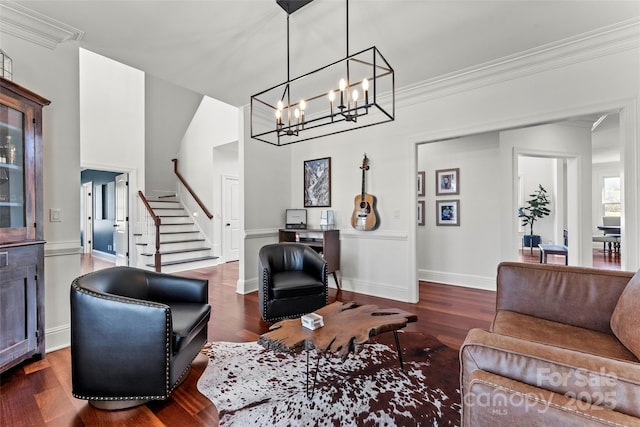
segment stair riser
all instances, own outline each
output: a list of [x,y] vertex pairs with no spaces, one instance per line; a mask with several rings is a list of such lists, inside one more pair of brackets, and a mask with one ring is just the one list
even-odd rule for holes
[[[203,241],[195,241],[191,242],[160,243],[160,251],[172,251],[185,249],[189,249],[202,248],[206,242]],[[152,250],[147,250],[146,252],[150,252]]]
[[161,224],[160,231],[161,233],[186,232],[194,231],[195,229],[193,224]]
[[188,232],[190,233],[183,232],[179,232],[181,233],[161,235],[160,240],[161,244],[164,243],[181,241],[186,240],[199,239],[199,232]]
[[177,216],[165,216],[160,218],[161,224],[161,226],[174,224],[179,223],[184,223],[186,222],[193,223],[192,219],[188,216],[181,216],[175,215]]
[[150,201],[149,204],[153,209],[162,208],[180,208],[182,207],[179,203],[175,202],[168,202]]
[[184,210],[182,209],[154,209],[154,213],[158,216],[164,217],[165,216],[185,216],[186,214]]

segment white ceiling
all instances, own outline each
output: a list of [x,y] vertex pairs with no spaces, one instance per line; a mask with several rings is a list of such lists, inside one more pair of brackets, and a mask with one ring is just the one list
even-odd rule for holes
[[[20,0],[14,2],[84,31],[83,47],[199,93],[204,94],[236,106],[248,104],[250,96],[286,80],[286,13],[272,0],[101,0],[41,1]],[[441,0],[350,0],[350,54],[375,45],[395,69],[397,87],[405,87],[449,73],[494,60],[640,16],[640,0],[607,1]],[[291,78],[346,57],[345,0],[316,0],[291,15]]]

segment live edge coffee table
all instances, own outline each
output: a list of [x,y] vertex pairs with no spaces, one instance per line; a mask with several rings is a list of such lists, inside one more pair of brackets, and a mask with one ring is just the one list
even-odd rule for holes
[[[354,303],[335,302],[320,309],[315,312],[323,317],[324,326],[315,330],[311,330],[303,327],[300,319],[291,319],[278,322],[270,327],[270,331],[260,336],[258,343],[270,350],[281,352],[298,352],[306,349],[307,370],[306,391],[309,400],[313,397],[319,364],[323,352],[327,357],[332,353],[338,353],[344,362],[350,353],[355,353],[359,347],[369,342],[370,337],[386,332],[393,331],[401,369],[404,369],[401,350],[397,331],[405,327],[407,323],[417,321],[417,316],[403,310],[390,308],[383,309],[373,305],[365,305],[359,306]],[[309,352],[315,348],[321,353],[317,360],[312,389],[309,392]]]

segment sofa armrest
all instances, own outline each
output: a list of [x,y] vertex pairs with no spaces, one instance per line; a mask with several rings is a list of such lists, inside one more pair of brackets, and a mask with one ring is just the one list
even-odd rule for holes
[[154,272],[146,272],[147,283],[150,300],[169,303],[173,302],[208,303],[208,280],[196,279]]
[[640,363],[607,358],[582,352],[524,340],[479,329],[471,329],[460,350],[461,366],[461,384],[463,397],[470,388],[473,371],[481,370],[569,397],[577,398],[582,401],[640,418],[640,408],[637,404],[637,400],[640,395]]
[[[81,288],[74,282],[71,289],[70,301],[71,307],[71,349],[73,392],[76,397],[87,399],[132,398],[144,398],[153,399],[164,398],[169,392],[169,380],[168,376],[170,356],[171,318],[169,307],[163,304],[110,295],[95,293]],[[130,378],[137,378],[133,383]]]
[[498,265],[496,311],[508,310],[536,317],[607,333],[612,333],[609,325],[611,316],[621,294],[634,273],[587,268],[559,266],[544,264],[533,264],[505,262]]

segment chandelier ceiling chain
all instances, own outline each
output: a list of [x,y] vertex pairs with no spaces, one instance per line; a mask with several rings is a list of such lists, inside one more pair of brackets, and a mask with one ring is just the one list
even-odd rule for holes
[[[352,55],[349,48],[349,0],[346,0],[346,58],[291,80],[290,71],[290,15],[296,10],[314,0],[303,0],[299,2],[277,0],[278,4],[287,12],[286,32],[287,42],[287,81],[281,84],[251,97],[251,133],[253,138],[279,146],[316,138],[394,120],[395,112],[395,92],[394,71],[375,46]],[[329,89],[323,94],[308,96],[299,96],[309,90],[316,90],[321,75],[336,76],[339,85],[328,83]],[[379,94],[384,92],[391,95],[384,106]],[[323,128],[328,125],[339,126],[331,129]],[[360,102],[360,93],[361,89],[364,100]],[[341,66],[343,71],[347,74],[340,73]],[[272,119],[268,119],[270,110]],[[365,117],[374,112],[370,118]],[[339,101],[336,93],[339,92]]]

